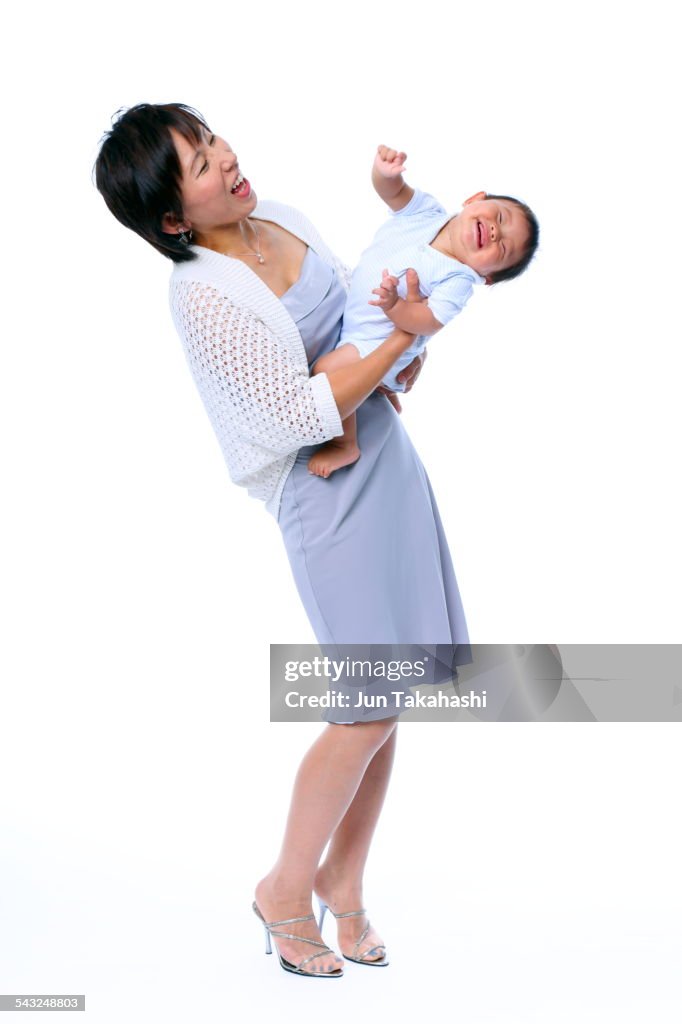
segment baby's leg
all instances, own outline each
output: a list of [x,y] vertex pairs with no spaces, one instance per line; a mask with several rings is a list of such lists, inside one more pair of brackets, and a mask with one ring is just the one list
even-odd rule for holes
[[[322,447],[308,461],[308,468],[311,473],[325,478],[338,469],[356,462],[361,453],[357,444],[356,421],[355,412],[343,420],[344,435],[333,438]],[[327,372],[360,360],[360,355],[356,347],[349,342],[319,358],[314,366],[313,375],[321,371]]]

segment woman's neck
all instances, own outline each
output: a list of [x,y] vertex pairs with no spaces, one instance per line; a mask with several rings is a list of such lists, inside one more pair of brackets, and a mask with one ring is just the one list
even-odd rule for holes
[[252,224],[247,217],[238,222],[214,228],[204,233],[195,234],[195,243],[201,246],[226,255],[242,254],[246,251],[255,251],[258,246],[257,236]]

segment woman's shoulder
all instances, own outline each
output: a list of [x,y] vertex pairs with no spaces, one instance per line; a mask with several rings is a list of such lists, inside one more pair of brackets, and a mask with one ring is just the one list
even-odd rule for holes
[[212,330],[217,322],[221,331],[228,332],[233,328],[252,334],[264,331],[269,335],[301,349],[301,355],[305,356],[298,330],[284,306],[271,289],[244,262],[199,246],[192,246],[196,258],[174,265],[169,284],[169,300],[173,315],[179,324],[203,325],[202,329]]
[[295,207],[276,200],[268,199],[259,200],[253,212],[252,216],[258,219],[273,221],[297,236],[316,249],[321,246],[326,248],[318,231],[308,217]]
[[171,307],[181,306],[188,309],[206,310],[209,306],[220,310],[222,318],[232,315],[254,319],[262,315],[263,307],[267,303],[268,293],[266,288],[244,263],[200,246],[192,246],[194,259],[174,264],[169,281],[169,298]]
[[258,282],[248,268],[240,261],[199,245],[192,245],[193,259],[173,264],[169,282],[172,290],[182,286],[197,284],[211,287],[229,297],[250,296],[254,289]]

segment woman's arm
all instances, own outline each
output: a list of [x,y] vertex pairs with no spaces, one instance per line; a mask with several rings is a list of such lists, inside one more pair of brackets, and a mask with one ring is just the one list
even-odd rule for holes
[[[340,417],[344,419],[357,409],[377,387],[396,361],[414,341],[414,336],[396,328],[386,340],[367,356],[349,365],[326,373]],[[317,376],[325,376],[323,371]]]
[[227,445],[244,443],[260,447],[259,465],[263,466],[306,445],[322,443],[343,433],[342,420],[369,396],[399,356],[414,340],[412,335],[397,330],[374,352],[351,367],[345,367],[327,375],[323,372],[311,377],[305,364],[250,310],[237,306],[211,285],[192,281],[184,281],[174,287],[171,296],[172,313],[202,398],[221,440]]
[[[352,364],[327,373],[339,414],[343,420],[353,412],[377,387],[396,361],[414,342],[414,335],[396,328],[383,343],[367,356]],[[406,285],[407,289],[406,302],[422,302],[424,298],[420,295],[418,275],[413,271],[407,275]]]
[[234,463],[240,446],[253,446],[247,461],[257,461],[260,469],[305,445],[322,443],[342,434],[343,427],[327,377],[323,373],[311,378],[306,364],[249,309],[236,305],[211,284],[189,280],[171,287],[171,309],[195,382],[222,444],[234,452]]

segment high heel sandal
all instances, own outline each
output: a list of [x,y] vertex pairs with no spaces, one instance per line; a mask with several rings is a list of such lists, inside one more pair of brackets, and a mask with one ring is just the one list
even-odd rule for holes
[[329,953],[335,952],[323,943],[306,937],[272,930],[278,926],[314,919],[314,914],[310,914],[274,922],[266,922],[263,917],[255,901],[251,905],[255,913],[264,925],[266,946],[265,950],[266,954],[272,954],[271,941],[270,935],[297,940],[323,947],[320,951],[304,958],[299,964],[295,965],[284,958],[277,948],[280,965],[284,970],[301,975],[317,978],[334,978],[343,976],[343,968],[338,968],[330,972],[317,972],[302,970],[303,966],[312,960]]
[[[379,944],[367,950],[359,957],[353,955],[349,956],[341,952],[345,959],[365,965],[376,966],[385,966],[389,965],[384,944]],[[358,910],[342,913],[335,913],[318,895],[318,900],[320,912],[319,927],[321,932],[325,914],[328,908],[336,919],[362,915],[366,914],[365,908]],[[353,953],[355,954],[368,933],[370,926],[369,919],[367,925],[353,947]],[[379,949],[383,949],[384,953],[383,957],[371,960],[365,959],[367,955]]]

